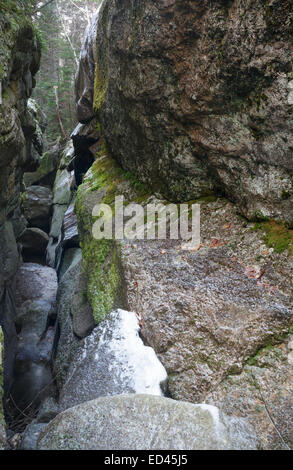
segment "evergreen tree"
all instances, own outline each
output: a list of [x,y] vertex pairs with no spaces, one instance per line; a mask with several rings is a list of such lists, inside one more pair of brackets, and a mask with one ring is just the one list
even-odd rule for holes
[[34,21],[42,43],[42,56],[41,67],[37,77],[37,85],[33,95],[47,115],[48,120],[47,135],[49,143],[53,141],[61,134],[63,138],[69,135],[76,123],[75,107],[74,84],[75,75],[78,63],[78,59],[84,32],[101,0],[52,0],[48,2],[44,0],[36,6]]

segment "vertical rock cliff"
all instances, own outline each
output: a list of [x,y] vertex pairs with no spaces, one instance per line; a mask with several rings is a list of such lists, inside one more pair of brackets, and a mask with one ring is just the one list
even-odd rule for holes
[[[22,178],[24,171],[32,171],[36,169],[38,162],[38,152],[33,150],[32,141],[40,151],[41,144],[38,135],[34,111],[28,108],[27,103],[35,83],[34,76],[38,70],[40,59],[40,46],[30,19],[26,13],[21,2],[6,2],[0,1],[1,16],[0,21],[0,77],[1,83],[0,126],[0,237],[1,241],[0,252],[0,324],[3,328],[5,347],[5,373],[4,380],[6,391],[11,385],[12,370],[16,343],[16,333],[14,324],[15,310],[14,306],[15,276],[19,265],[20,257],[17,241],[25,228],[25,221],[21,214],[20,206],[21,204]],[[0,387],[3,383],[3,363],[0,367]],[[0,421],[2,424],[3,416],[2,407],[0,405]]]

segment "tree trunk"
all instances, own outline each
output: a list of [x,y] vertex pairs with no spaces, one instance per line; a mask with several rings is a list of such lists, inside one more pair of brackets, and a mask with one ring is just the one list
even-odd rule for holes
[[61,117],[60,107],[59,105],[58,90],[58,86],[54,86],[54,88],[56,104],[57,115],[60,128],[62,135],[66,138],[68,137],[64,129]]

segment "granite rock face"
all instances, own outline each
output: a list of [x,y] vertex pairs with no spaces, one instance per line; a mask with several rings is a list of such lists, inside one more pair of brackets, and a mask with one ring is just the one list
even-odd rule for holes
[[259,350],[255,356],[251,357],[239,375],[230,375],[218,386],[216,390],[206,396],[206,402],[220,407],[221,410],[229,415],[235,415],[243,417],[248,417],[253,424],[261,443],[263,449],[288,450],[293,448],[293,412],[292,408],[293,386],[293,337],[291,333],[282,344],[273,347],[268,346]]
[[[172,398],[193,403],[209,402],[225,408],[227,414],[246,416],[257,430],[262,448],[284,448],[284,443],[277,431],[272,432],[272,424],[269,417],[263,413],[259,418],[255,411],[259,395],[257,383],[252,381],[253,395],[252,406],[247,407],[245,401],[237,402],[237,398],[226,403],[224,384],[231,379],[240,380],[241,389],[246,390],[246,369],[262,349],[285,348],[287,339],[292,333],[293,317],[292,304],[293,282],[293,260],[289,249],[279,253],[266,246],[261,229],[239,216],[235,205],[222,198],[202,198],[201,203],[201,245],[191,250],[184,250],[182,240],[124,240],[117,242],[110,240],[96,240],[92,238],[93,208],[97,203],[113,203],[114,196],[124,194],[125,203],[136,202],[143,205],[158,201],[144,186],[116,165],[106,151],[100,150],[96,161],[85,177],[83,183],[78,189],[76,201],[76,210],[83,257],[83,269],[88,287],[86,291],[97,324],[113,310],[112,305],[116,303],[122,309],[139,312],[142,338],[145,344],[152,347],[168,373],[168,386]],[[278,419],[277,427],[286,445],[290,446],[288,425],[285,419],[293,393],[290,383],[290,363],[277,361],[275,375],[272,366],[267,373],[266,402],[271,403]],[[231,396],[238,393],[234,385],[231,390]],[[113,282],[111,291],[104,288]],[[278,402],[274,395],[278,389]]]
[[[22,2],[14,1],[14,9],[7,8],[6,2],[2,2],[1,7],[0,30],[0,59],[1,63],[0,74],[2,98],[0,108],[0,240],[0,324],[3,328],[5,349],[4,366],[4,379],[2,368],[0,372],[0,388],[4,383],[7,394],[10,390],[14,358],[16,350],[16,332],[14,322],[15,311],[13,301],[15,290],[15,275],[18,269],[20,261],[20,256],[17,244],[17,240],[27,225],[21,215],[21,185],[23,173],[35,169],[38,158],[38,152],[34,144],[40,149],[42,143],[40,133],[37,132],[36,116],[27,104],[35,82],[34,76],[38,70],[40,59],[40,46],[30,20],[24,12]],[[0,426],[2,432],[2,414],[0,410]]]
[[218,408],[206,405],[197,405],[181,402],[177,402],[166,398],[147,395],[122,395],[113,397],[103,397],[72,408],[60,414],[42,431],[38,440],[38,449],[45,450],[126,450],[170,450],[220,450],[227,449],[234,450],[241,449],[252,450],[257,448],[257,439],[253,430],[245,420],[226,416],[220,412]]
[[[92,103],[100,122],[103,133],[113,157],[119,161],[124,169],[131,171],[166,197],[174,201],[192,200],[213,190],[218,190],[236,203],[242,214],[251,219],[266,216],[286,221],[293,227],[293,165],[290,132],[292,125],[292,34],[293,6],[290,0],[265,2],[258,0],[245,4],[239,0],[229,1],[224,0],[193,2],[189,0],[156,2],[149,0],[136,1],[104,0],[98,18],[94,19],[85,41],[77,84],[77,97],[81,120],[91,118]],[[95,64],[95,78],[93,104],[91,100],[93,84],[87,84],[93,75],[93,56]],[[93,31],[96,27],[96,38],[93,42]]]

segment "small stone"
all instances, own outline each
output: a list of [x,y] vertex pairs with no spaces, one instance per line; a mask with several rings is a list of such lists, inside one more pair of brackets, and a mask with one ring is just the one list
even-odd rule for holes
[[288,103],[289,105],[293,105],[293,91],[291,91],[288,96]]

